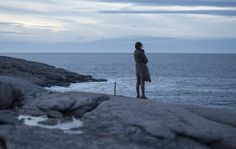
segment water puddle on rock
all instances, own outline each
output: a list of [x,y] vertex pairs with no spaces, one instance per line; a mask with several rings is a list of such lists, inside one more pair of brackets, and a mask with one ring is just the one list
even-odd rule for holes
[[65,133],[72,134],[80,134],[83,132],[78,129],[82,126],[82,122],[80,120],[73,118],[72,117],[72,121],[63,122],[59,121],[54,125],[50,125],[40,124],[43,122],[47,122],[45,121],[49,120],[46,116],[42,116],[36,117],[24,115],[19,115],[18,118],[20,120],[22,120],[25,125],[30,126],[36,126],[48,129],[57,129],[61,130]]

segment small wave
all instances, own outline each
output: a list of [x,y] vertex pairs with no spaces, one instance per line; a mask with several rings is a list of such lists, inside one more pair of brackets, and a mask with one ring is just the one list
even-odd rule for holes
[[115,80],[109,80],[106,82],[94,82],[78,83],[74,83],[67,87],[56,86],[50,87],[45,88],[50,91],[63,92],[70,92],[74,91],[83,92],[88,92],[101,93],[114,95],[114,84],[116,81],[116,93],[117,95],[130,96],[134,96],[135,92],[134,93],[135,85],[134,87],[135,82],[120,80],[119,81]]

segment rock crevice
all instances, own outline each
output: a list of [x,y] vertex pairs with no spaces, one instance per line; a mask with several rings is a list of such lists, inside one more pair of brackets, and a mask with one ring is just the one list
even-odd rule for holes
[[98,105],[107,100],[109,100],[109,98],[107,95],[101,94],[81,93],[72,92],[68,93],[63,93],[65,94],[59,93],[53,93],[49,95],[44,95],[39,97],[35,99],[37,101],[30,104],[31,107],[35,107],[42,111],[47,113],[51,111],[56,111],[61,113],[62,115],[67,116],[72,116],[80,118],[86,113],[90,112],[98,107]]
[[0,149],[7,149],[6,145],[6,141],[1,137],[0,138]]

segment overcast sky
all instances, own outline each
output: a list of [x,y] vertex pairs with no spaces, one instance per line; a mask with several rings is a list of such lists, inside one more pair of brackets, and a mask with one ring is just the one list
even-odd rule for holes
[[236,0],[135,0],[53,0],[42,0],[38,1],[32,0],[0,0],[0,52],[131,52],[134,42],[138,40],[143,41],[145,46],[149,52],[172,52],[176,53],[180,52],[209,53],[236,53]]

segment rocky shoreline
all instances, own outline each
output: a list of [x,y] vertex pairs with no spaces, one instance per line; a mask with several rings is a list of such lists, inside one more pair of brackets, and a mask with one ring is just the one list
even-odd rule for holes
[[[90,76],[76,74],[68,71],[44,64],[6,57],[0,57],[0,149],[50,149],[54,148],[61,149],[65,149],[85,148],[92,149],[96,148],[107,149],[113,148],[114,149],[144,149],[148,148],[153,149],[159,148],[164,149],[232,149],[236,149],[236,113],[222,109],[209,108],[193,106],[186,106],[157,102],[149,100],[142,100],[134,98],[92,93],[76,92],[67,92],[65,93],[51,92],[42,87],[48,86],[59,85],[66,86],[71,83],[77,82],[96,81],[105,81],[102,79],[95,79]],[[69,131],[74,132],[78,131],[82,133],[67,133],[60,129],[50,129],[37,126],[30,126],[26,125],[23,119],[19,119],[19,115],[23,115],[35,117],[43,116],[48,118],[40,125],[50,126],[54,126],[59,123],[74,121],[72,119],[77,119],[81,121],[82,125],[74,128]]]
[[106,79],[96,79],[89,75],[83,75],[68,71],[62,68],[56,68],[56,67],[41,63],[23,60],[24,59],[11,58],[13,57],[0,56],[0,75],[10,76],[25,79],[30,81],[38,85],[43,87],[58,86],[67,86],[71,84],[71,83],[88,82],[94,82],[94,81],[98,82],[102,81],[106,81]]

